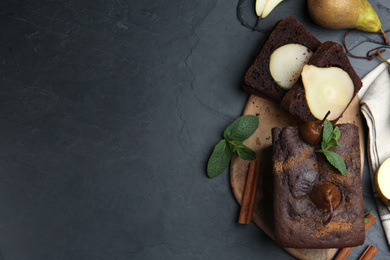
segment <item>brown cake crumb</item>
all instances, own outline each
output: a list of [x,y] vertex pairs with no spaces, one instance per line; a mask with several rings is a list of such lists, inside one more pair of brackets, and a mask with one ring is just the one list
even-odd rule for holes
[[[353,81],[354,87],[354,91],[352,99],[355,97],[362,86],[362,83],[352,66],[342,46],[336,42],[327,41],[320,45],[309,60],[308,64],[317,66],[318,67],[338,67],[346,71]],[[281,103],[282,107],[289,111],[291,114],[305,122],[308,122],[318,120],[313,115],[310,110],[306,100],[304,87],[302,81],[298,80],[284,97]],[[337,121],[338,119],[332,120]]]
[[269,68],[270,56],[276,49],[284,45],[292,43],[297,43],[305,46],[313,52],[320,46],[321,42],[316,39],[310,32],[293,17],[289,16],[279,21],[267,35],[258,49],[255,59],[247,71],[244,78],[243,88],[246,92],[268,98],[280,102],[288,90],[279,85],[272,77]]

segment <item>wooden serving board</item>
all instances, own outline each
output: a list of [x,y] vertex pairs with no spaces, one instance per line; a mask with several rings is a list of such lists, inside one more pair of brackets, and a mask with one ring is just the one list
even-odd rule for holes
[[[294,126],[302,123],[280,107],[280,105],[274,102],[254,95],[250,95],[243,112],[243,115],[256,115],[259,119],[259,126],[255,133],[243,143],[256,152],[257,158],[261,164],[261,174],[256,199],[256,204],[253,216],[253,221],[270,237],[274,240],[273,203],[273,196],[272,167],[272,144],[271,129],[274,127]],[[241,206],[243,192],[250,161],[242,160],[235,156],[232,159],[230,167],[230,180],[233,193],[237,201]],[[363,125],[360,110],[359,100],[357,95],[344,113],[343,117],[337,123],[353,123],[359,127],[359,135],[360,139],[362,171],[363,171],[365,144]],[[325,260],[332,259],[338,249],[299,249],[283,248],[288,252],[295,257],[299,259],[318,260]]]

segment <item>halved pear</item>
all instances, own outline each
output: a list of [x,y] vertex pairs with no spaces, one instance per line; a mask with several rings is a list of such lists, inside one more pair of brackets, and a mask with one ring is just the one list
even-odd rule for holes
[[262,17],[262,15],[265,5],[267,1],[268,0],[256,0],[255,5],[255,9],[257,16]]
[[255,9],[256,13],[259,18],[264,18],[269,15],[269,14],[279,3],[283,1],[284,0],[256,0],[255,5]]
[[276,82],[281,86],[286,89],[290,89],[295,82],[299,79],[303,66],[307,63],[311,56],[312,56],[313,52],[305,46],[298,44],[293,43],[284,45],[278,48],[271,54],[269,66],[271,75]]
[[267,0],[267,2],[266,3],[261,17],[264,18],[269,15],[269,14],[279,3],[283,1],[284,0]]
[[377,172],[376,181],[378,194],[382,201],[388,206],[390,206],[390,158],[387,158],[381,165],[378,169]]
[[345,110],[352,99],[354,92],[354,84],[348,73],[340,68],[336,67],[319,67],[312,65],[304,65],[302,70],[301,77],[305,92],[306,101],[311,112],[317,119],[321,119],[329,111],[331,112],[327,119],[331,121],[337,119]]

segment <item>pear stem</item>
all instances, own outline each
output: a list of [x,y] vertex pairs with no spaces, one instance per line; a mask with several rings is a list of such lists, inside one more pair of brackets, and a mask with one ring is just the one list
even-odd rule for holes
[[388,66],[388,70],[390,74],[390,62],[384,58],[384,56],[380,53],[382,52],[376,51],[376,53]]
[[380,53],[386,51],[380,49],[390,48],[388,39],[386,33],[390,31],[390,30],[386,30],[385,32],[382,28],[380,31],[385,39],[386,45],[385,45],[378,47],[372,49],[367,52],[366,56],[360,56],[352,54],[348,48],[346,41],[348,35],[354,32],[358,32],[359,31],[355,29],[351,30],[344,35],[343,43],[346,51],[349,55],[355,58],[367,59],[368,60],[372,60],[378,55],[375,53],[377,50],[381,50]]
[[327,198],[328,203],[329,201],[330,209],[330,213],[328,218],[324,223],[323,221],[324,225],[327,225],[331,220],[333,216],[333,207],[332,203],[333,197],[331,192]]
[[386,45],[389,45],[389,41],[385,31],[381,28],[380,30],[384,38]]
[[325,225],[327,225],[331,220],[333,216],[333,207],[331,202],[330,205],[330,213],[328,219],[324,222],[322,223]]
[[386,57],[385,59],[384,56],[380,53],[382,52],[376,51],[376,54],[386,63],[390,66],[390,63],[387,59],[386,61]]
[[252,29],[253,31],[256,30],[257,27],[259,23],[262,18],[263,17],[259,16],[254,27]]
[[323,125],[328,116],[330,115],[331,111],[329,110],[324,117],[320,123],[320,125]]

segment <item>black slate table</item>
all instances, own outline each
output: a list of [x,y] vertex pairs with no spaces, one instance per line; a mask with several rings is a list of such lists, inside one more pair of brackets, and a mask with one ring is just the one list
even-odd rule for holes
[[[252,1],[242,1],[241,22],[237,17],[238,0],[184,1],[120,0],[100,1],[0,0],[0,255],[3,260],[36,259],[293,259],[291,255],[279,247],[254,224],[237,225],[239,206],[231,192],[228,170],[214,180],[206,177],[206,164],[213,147],[220,139],[224,128],[240,115],[249,96],[240,87],[245,72],[259,44],[273,24],[286,16],[293,15],[322,42],[329,40],[341,43],[347,30],[327,30],[316,25],[310,20],[305,0],[285,0],[266,19],[262,20],[257,31],[249,29],[256,21]],[[380,249],[375,259],[389,259],[390,251],[378,220],[367,233],[365,244],[354,249],[348,259],[356,259],[370,243]],[[354,52],[363,54],[381,40],[380,36],[357,34],[348,42]],[[384,29],[390,29],[390,2],[386,0],[370,0],[382,21]],[[377,216],[366,165],[363,179],[365,208]],[[349,58],[361,78],[379,64],[379,58],[371,61]]]

